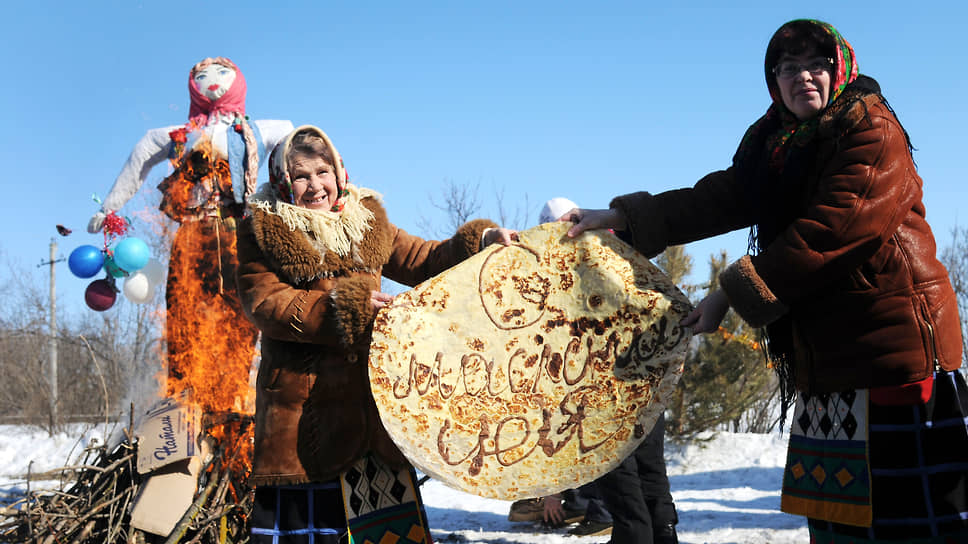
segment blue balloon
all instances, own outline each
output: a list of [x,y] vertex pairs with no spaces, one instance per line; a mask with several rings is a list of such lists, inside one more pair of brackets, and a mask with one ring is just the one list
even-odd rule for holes
[[149,248],[145,242],[138,238],[132,237],[127,237],[119,242],[114,248],[113,253],[114,262],[122,269],[130,273],[138,270],[145,266],[150,258],[150,252]]
[[104,253],[98,248],[91,245],[82,245],[73,250],[68,259],[68,264],[71,271],[74,275],[80,278],[89,278],[94,276],[100,271],[104,261]]

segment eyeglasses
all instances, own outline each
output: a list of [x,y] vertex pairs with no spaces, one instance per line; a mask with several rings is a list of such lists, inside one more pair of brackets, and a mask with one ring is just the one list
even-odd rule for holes
[[780,78],[792,78],[806,70],[812,75],[816,76],[830,69],[833,65],[834,61],[830,58],[814,58],[805,63],[801,63],[790,61],[785,61],[778,64],[773,68],[774,74]]

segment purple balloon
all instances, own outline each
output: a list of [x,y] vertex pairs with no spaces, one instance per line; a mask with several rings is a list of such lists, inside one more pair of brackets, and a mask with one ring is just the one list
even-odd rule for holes
[[92,310],[99,311],[105,311],[113,306],[117,297],[117,292],[112,282],[106,279],[101,279],[93,281],[89,284],[85,292],[85,302]]

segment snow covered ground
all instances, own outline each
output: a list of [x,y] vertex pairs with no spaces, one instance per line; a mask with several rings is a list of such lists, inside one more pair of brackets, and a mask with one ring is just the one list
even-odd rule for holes
[[[721,433],[709,441],[681,447],[668,443],[666,449],[671,488],[680,517],[678,529],[680,542],[684,544],[722,543],[753,544],[764,543],[779,544],[808,542],[804,518],[784,514],[779,511],[779,493],[787,436]],[[512,523],[506,520],[510,502],[481,498],[451,489],[436,481],[428,481],[422,489],[434,538],[441,543],[482,544],[585,544],[606,542],[608,537],[574,537],[567,534],[567,528],[547,530],[534,523]],[[85,445],[103,435],[96,429],[76,425],[68,432],[49,437],[45,431],[28,427],[0,425],[0,504],[7,504],[23,493],[26,473],[38,474],[70,464]],[[35,481],[30,487],[38,489]]]

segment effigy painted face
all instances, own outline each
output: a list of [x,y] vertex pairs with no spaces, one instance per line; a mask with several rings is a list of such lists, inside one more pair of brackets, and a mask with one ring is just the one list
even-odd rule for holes
[[210,100],[215,101],[226,93],[231,87],[236,77],[236,73],[234,69],[220,64],[211,64],[193,74],[193,80],[197,89]]

